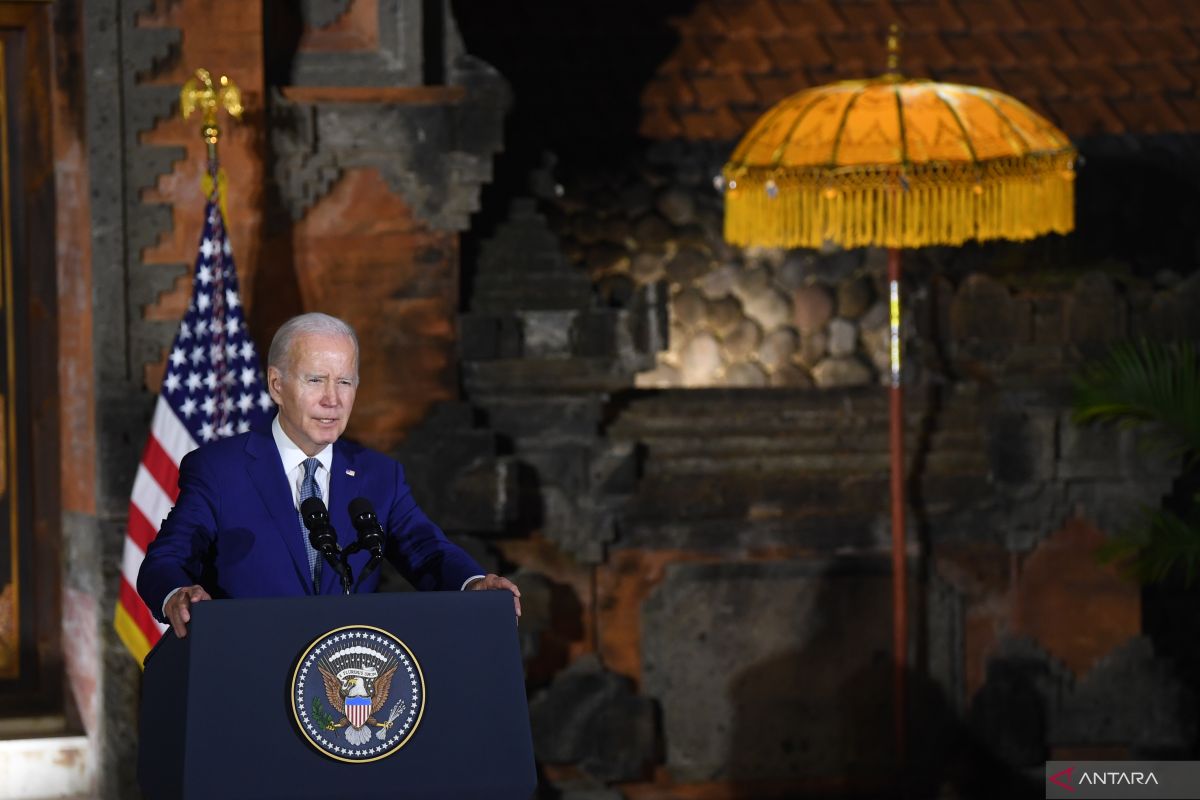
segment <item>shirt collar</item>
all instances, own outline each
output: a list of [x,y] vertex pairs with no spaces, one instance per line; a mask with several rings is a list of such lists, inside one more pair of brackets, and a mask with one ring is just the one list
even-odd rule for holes
[[[277,415],[271,425],[273,439],[281,458],[285,473],[289,475],[309,457],[292,441],[282,429]],[[326,445],[315,457],[327,472],[331,472],[332,455],[333,449],[331,445]]]

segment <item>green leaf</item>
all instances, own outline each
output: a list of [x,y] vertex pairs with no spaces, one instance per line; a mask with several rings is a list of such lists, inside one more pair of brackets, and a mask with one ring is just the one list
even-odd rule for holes
[[1151,434],[1153,444],[1170,455],[1187,455],[1192,460],[1200,450],[1200,364],[1195,349],[1190,342],[1161,343],[1142,340],[1119,343],[1103,358],[1085,366],[1075,377],[1074,421],[1081,424],[1094,422],[1113,423],[1123,427],[1145,426]]
[[1155,582],[1163,580],[1175,570],[1181,569],[1186,583],[1191,585],[1200,569],[1200,526],[1169,511],[1144,509],[1141,523],[1114,537],[1097,552],[1101,561],[1119,564],[1125,571],[1143,582]]
[[328,730],[332,730],[334,726],[334,721],[323,708],[319,697],[313,697],[310,708],[311,714],[318,727]]

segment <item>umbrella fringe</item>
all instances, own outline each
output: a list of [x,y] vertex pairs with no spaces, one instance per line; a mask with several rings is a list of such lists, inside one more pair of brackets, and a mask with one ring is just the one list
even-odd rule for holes
[[910,248],[931,245],[958,245],[970,240],[1027,240],[1049,232],[1068,233],[1074,228],[1074,149],[1043,156],[959,164],[936,164],[905,168],[777,169],[730,167],[725,170],[725,239],[734,245],[817,248],[831,242],[846,248],[873,246]]

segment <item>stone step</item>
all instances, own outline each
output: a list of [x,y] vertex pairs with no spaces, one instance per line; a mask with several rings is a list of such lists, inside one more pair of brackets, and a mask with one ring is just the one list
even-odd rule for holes
[[[608,434],[620,438],[644,438],[662,434],[681,433],[694,435],[699,429],[709,433],[763,432],[854,432],[887,431],[889,410],[886,392],[877,389],[822,392],[775,390],[674,390],[650,394],[636,393],[624,399],[610,426]],[[971,396],[946,398],[930,420],[939,430],[978,429],[983,421],[981,412]],[[918,430],[925,420],[925,405],[909,400],[905,409],[905,426],[908,431]]]
[[44,736],[33,738],[0,738],[0,800],[66,800],[93,796],[95,785],[92,751],[87,736]]
[[[635,441],[647,447],[653,458],[678,457],[709,454],[732,455],[747,453],[764,454],[825,454],[836,455],[850,453],[866,455],[887,454],[889,447],[888,430],[866,431],[852,435],[841,432],[781,432],[770,434],[704,430],[700,436],[695,430],[689,433],[668,434],[660,432],[629,439],[623,436],[612,436],[614,441]],[[973,453],[982,451],[986,445],[980,430],[940,430],[927,434],[917,430],[905,431],[904,442],[906,451],[913,452],[924,439],[929,441],[921,447],[936,452],[954,452]]]
[[[814,514],[874,514],[887,512],[890,500],[890,477],[885,469],[873,473],[850,477],[835,474],[751,473],[723,473],[657,474],[645,477],[628,507],[630,517],[681,520],[703,518],[744,519],[754,517],[802,517]],[[947,508],[962,507],[991,497],[995,490],[983,476],[959,473],[925,474],[914,485],[910,482],[907,488],[910,494],[918,488],[925,508]]]
[[[740,453],[680,453],[666,458],[652,450],[642,469],[643,478],[651,478],[657,475],[720,475],[742,473],[782,473],[801,479],[809,476],[827,474],[851,475],[864,474],[886,474],[890,469],[890,455],[885,451],[870,453],[762,453],[753,455]],[[968,473],[983,476],[991,467],[981,451],[935,451],[923,456],[923,473],[948,474]],[[910,451],[906,456],[906,463],[911,470],[914,457]]]

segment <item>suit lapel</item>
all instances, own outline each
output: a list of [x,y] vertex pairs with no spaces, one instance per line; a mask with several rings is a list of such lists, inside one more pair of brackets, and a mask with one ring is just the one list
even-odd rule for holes
[[312,593],[307,554],[303,544],[301,524],[296,510],[292,503],[292,494],[274,441],[269,433],[256,432],[247,439],[246,451],[251,460],[247,464],[247,471],[274,523],[275,530],[292,559],[297,578],[307,595]]
[[[329,496],[328,500],[331,523],[338,535],[339,546],[344,549],[358,538],[351,522],[348,510],[349,503],[361,493],[362,480],[357,471],[353,448],[338,440],[334,445],[331,467]],[[322,573],[322,593],[340,593],[341,589],[336,573],[327,567]]]

